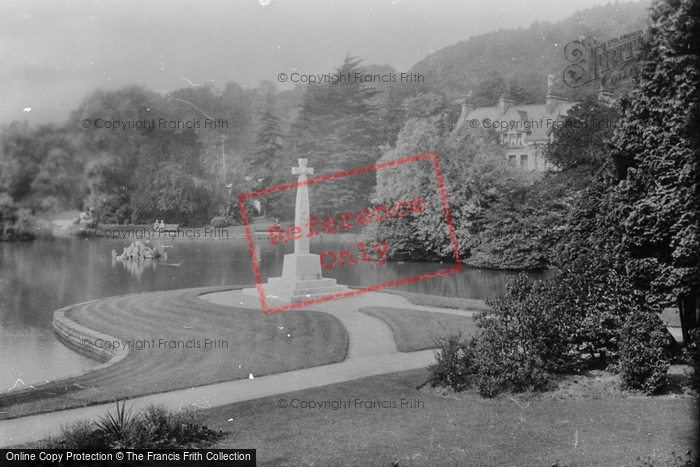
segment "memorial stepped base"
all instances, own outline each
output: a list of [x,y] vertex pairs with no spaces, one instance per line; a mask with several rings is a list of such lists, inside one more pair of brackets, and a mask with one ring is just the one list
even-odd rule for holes
[[[348,287],[337,283],[336,279],[327,278],[308,280],[291,280],[281,277],[269,278],[268,283],[263,285],[265,295],[269,298],[280,300],[291,303],[299,303],[304,301],[316,299],[349,291]],[[258,294],[257,289],[244,289],[245,294]]]

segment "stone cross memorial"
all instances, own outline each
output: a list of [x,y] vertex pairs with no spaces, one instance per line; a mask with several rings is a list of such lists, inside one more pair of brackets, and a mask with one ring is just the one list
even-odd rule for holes
[[[305,226],[309,216],[309,200],[308,185],[301,184],[307,180],[307,174],[313,174],[313,168],[307,166],[308,159],[298,159],[299,163],[299,167],[292,167],[292,174],[299,175],[298,181],[300,185],[297,189],[296,198],[295,221],[295,226]],[[295,250],[295,254],[309,254],[309,239],[305,234],[299,240],[294,242]]]
[[[294,253],[285,255],[284,259],[282,276],[270,278],[264,288],[267,300],[271,299],[289,303],[297,303],[348,291],[347,286],[337,284],[336,279],[322,278],[320,255],[310,254],[308,235],[304,235],[294,242]],[[308,159],[303,158],[299,160],[299,167],[292,168],[292,173],[299,176],[298,180],[300,184],[297,189],[294,226],[305,226],[310,216],[310,203],[308,185],[304,184],[307,179],[307,174],[313,174],[313,168],[307,167]],[[257,293],[256,289],[245,289],[244,293]]]

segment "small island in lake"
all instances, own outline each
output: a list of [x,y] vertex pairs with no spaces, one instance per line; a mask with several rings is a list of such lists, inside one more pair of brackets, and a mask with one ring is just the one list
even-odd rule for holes
[[140,260],[160,258],[167,259],[167,253],[164,251],[165,247],[159,242],[153,249],[140,241],[136,241],[129,246],[124,248],[123,252],[119,255],[117,255],[116,251],[112,249],[112,258],[123,261],[126,260]]

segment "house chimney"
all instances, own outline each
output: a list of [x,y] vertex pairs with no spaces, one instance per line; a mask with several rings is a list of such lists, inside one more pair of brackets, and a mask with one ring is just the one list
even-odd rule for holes
[[453,128],[453,133],[455,133],[461,129],[469,113],[474,110],[474,106],[468,104],[466,98],[461,98],[454,102],[461,105],[461,113],[457,123],[456,124],[454,130]]
[[516,104],[515,100],[511,99],[504,93],[499,100],[498,105],[499,108],[502,116],[505,114],[509,107]]

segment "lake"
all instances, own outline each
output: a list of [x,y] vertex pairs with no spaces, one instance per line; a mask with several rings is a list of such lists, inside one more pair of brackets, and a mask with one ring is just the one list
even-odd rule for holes
[[[111,249],[120,253],[130,240],[73,237],[22,243],[0,243],[0,393],[13,387],[41,383],[95,367],[99,363],[71,351],[55,338],[52,325],[53,312],[62,307],[81,302],[116,295],[205,286],[246,285],[255,284],[247,244],[243,238],[229,239],[166,239],[162,242],[173,247],[167,249],[168,259],[125,263],[112,260]],[[503,292],[508,272],[465,268],[463,272],[403,286],[400,290],[437,295],[481,299]],[[324,271],[324,276],[336,278],[339,283],[351,286],[371,286],[450,268],[450,264],[411,262],[378,264],[367,262]],[[255,240],[262,279],[281,275],[284,254],[293,252],[293,245],[271,247],[268,242]],[[357,250],[357,240],[339,237],[325,237],[311,242],[311,252],[319,254],[325,251]],[[531,277],[542,278],[548,273],[535,273]]]

